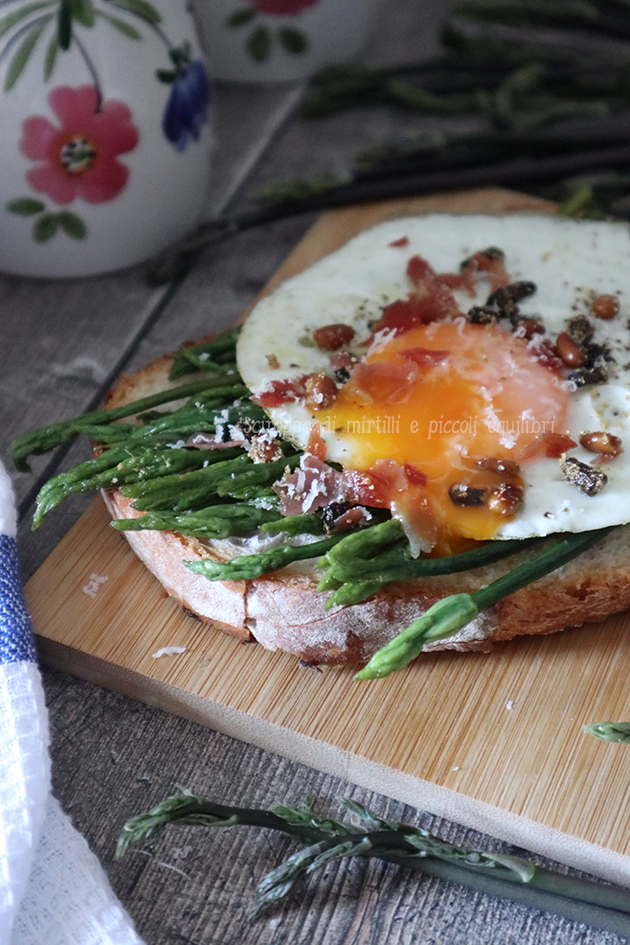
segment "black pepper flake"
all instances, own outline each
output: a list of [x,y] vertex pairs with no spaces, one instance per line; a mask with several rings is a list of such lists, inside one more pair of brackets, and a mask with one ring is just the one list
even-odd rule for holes
[[593,368],[584,367],[571,372],[568,376],[568,380],[572,382],[577,388],[592,384],[598,384],[605,383],[608,378],[608,373],[605,365],[601,365]]
[[578,388],[591,384],[605,383],[608,379],[608,371],[607,362],[613,361],[610,351],[605,345],[591,342],[582,345],[587,359],[584,366],[570,373],[568,377]]
[[486,489],[473,487],[463,483],[457,483],[450,486],[448,492],[450,499],[455,506],[471,508],[476,507],[482,507],[485,503]]
[[535,293],[537,288],[536,284],[531,281],[521,280],[499,288],[490,295],[487,300],[487,304],[494,305],[502,307],[511,302],[517,302]]
[[498,316],[496,311],[489,306],[474,306],[467,312],[468,321],[472,324],[478,324],[483,325],[496,323]]
[[608,478],[602,471],[595,468],[572,457],[564,457],[560,459],[560,466],[564,479],[571,484],[576,486],[580,491],[589,496],[593,496],[599,493],[608,482]]
[[342,367],[334,370],[334,377],[338,384],[342,385],[346,383],[350,380],[350,372],[347,367]]
[[594,327],[589,318],[585,315],[578,315],[568,319],[567,325],[567,331],[572,340],[579,345],[585,345],[591,341],[594,333]]

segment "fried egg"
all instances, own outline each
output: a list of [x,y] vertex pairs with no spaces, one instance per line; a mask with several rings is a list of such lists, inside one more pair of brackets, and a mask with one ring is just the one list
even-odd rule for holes
[[[325,445],[327,459],[376,482],[389,481],[389,507],[421,545],[449,553],[468,541],[544,536],[556,532],[581,531],[630,522],[630,236],[626,224],[571,220],[539,215],[482,216],[432,215],[388,221],[368,230],[283,285],[256,305],[242,329],[237,351],[239,370],[254,396],[265,406],[274,425],[299,446],[308,450],[315,430]],[[492,303],[495,271],[470,259],[499,259],[509,285],[526,284],[509,317]],[[322,346],[331,326],[347,328]],[[304,395],[304,379],[324,377],[326,383],[310,385]],[[585,350],[590,351],[591,363],[581,364]],[[591,334],[582,345],[578,332]]]

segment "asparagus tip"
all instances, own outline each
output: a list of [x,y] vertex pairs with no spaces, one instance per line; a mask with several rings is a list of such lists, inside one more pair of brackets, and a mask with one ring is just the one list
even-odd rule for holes
[[630,722],[617,721],[619,722],[602,722],[585,724],[582,729],[583,732],[592,736],[599,740],[625,744],[630,744]]
[[404,667],[420,653],[425,642],[448,638],[471,621],[479,614],[479,608],[470,594],[462,593],[449,596],[437,602],[419,618],[375,653],[369,662],[355,677],[359,681],[382,678]]

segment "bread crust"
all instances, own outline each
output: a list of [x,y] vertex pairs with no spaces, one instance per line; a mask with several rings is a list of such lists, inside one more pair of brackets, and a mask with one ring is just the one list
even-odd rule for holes
[[[229,542],[204,542],[175,533],[146,530],[123,533],[132,548],[177,603],[206,622],[244,640],[254,639],[269,650],[283,650],[311,664],[337,664],[363,662],[439,599],[456,592],[472,591],[495,579],[529,557],[527,550],[505,561],[462,574],[401,582],[389,585],[362,604],[325,610],[326,595],[316,592],[318,575],[315,567],[293,566],[253,580],[212,582],[184,567],[182,561],[208,559],[222,562],[244,551]],[[490,650],[495,642],[509,640],[518,635],[543,635],[599,619],[630,608],[630,525],[614,529],[597,546],[550,575],[518,591],[484,613],[454,637],[426,646],[425,650]],[[163,356],[132,376],[122,376],[108,396],[107,407],[113,407],[167,387],[172,356]],[[112,518],[131,518],[141,515],[118,490],[102,493]]]

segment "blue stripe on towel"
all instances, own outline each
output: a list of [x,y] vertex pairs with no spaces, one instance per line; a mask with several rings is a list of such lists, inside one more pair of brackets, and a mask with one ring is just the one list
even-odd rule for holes
[[0,664],[26,660],[35,662],[37,658],[29,619],[23,598],[20,580],[15,539],[0,534]]

